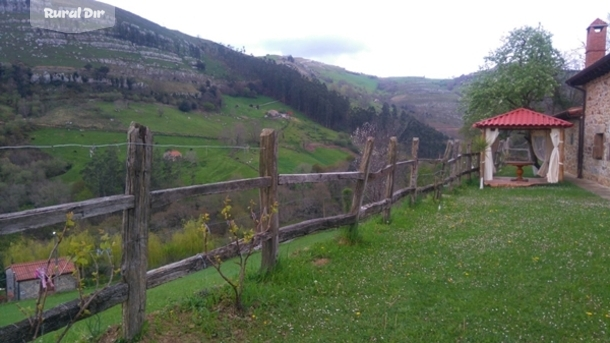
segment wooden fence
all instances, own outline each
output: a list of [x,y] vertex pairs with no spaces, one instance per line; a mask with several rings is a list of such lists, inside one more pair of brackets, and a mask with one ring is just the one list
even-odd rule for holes
[[[347,214],[308,220],[280,228],[278,216],[271,216],[272,222],[261,226],[271,228],[261,236],[261,270],[272,269],[277,260],[278,244],[316,231],[350,225],[350,230],[356,230],[359,221],[374,214],[383,212],[384,221],[389,221],[392,204],[409,195],[414,199],[418,194],[433,191],[460,181],[463,176],[472,177],[471,173],[479,171],[479,154],[467,152],[461,154],[459,141],[449,141],[444,156],[435,160],[424,160],[436,164],[437,171],[442,177],[432,184],[418,186],[419,165],[424,159],[418,159],[419,138],[413,138],[411,160],[397,161],[397,140],[393,137],[389,141],[387,165],[374,173],[369,170],[374,140],[368,137],[358,171],[305,174],[277,174],[277,136],[273,129],[264,129],[261,134],[260,143],[259,177],[169,189],[150,191],[150,181],[153,141],[153,135],[147,127],[132,123],[128,132],[128,147],[126,189],[125,195],[118,195],[0,215],[0,236],[65,222],[67,213],[72,211],[74,220],[123,211],[122,256],[121,272],[122,281],[104,289],[89,303],[88,317],[119,304],[123,304],[123,337],[129,341],[141,331],[145,319],[146,289],[152,288],[208,267],[207,256],[200,254],[147,272],[148,223],[151,209],[158,208],[187,197],[259,189],[261,213],[267,213],[276,202],[278,185],[354,180],[355,184],[351,208]],[[63,328],[75,318],[80,309],[80,303],[77,299],[45,311],[42,332],[47,333]],[[33,329],[27,318],[19,322],[0,328],[0,336],[4,341],[13,342],[32,341]],[[377,180],[386,177],[384,199],[372,203],[362,204],[368,181]],[[408,187],[394,191],[396,171],[399,166],[410,166],[410,174]],[[208,252],[208,256],[219,256],[224,260],[237,256],[238,252],[235,243]]]

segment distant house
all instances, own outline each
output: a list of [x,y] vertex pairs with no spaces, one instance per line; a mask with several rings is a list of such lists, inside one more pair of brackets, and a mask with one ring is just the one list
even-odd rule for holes
[[280,113],[276,110],[269,110],[268,112],[267,110],[265,117],[268,118],[275,118],[279,117]]
[[36,298],[45,288],[49,288],[47,292],[58,292],[74,290],[77,286],[77,279],[73,274],[75,270],[74,264],[68,258],[59,258],[56,260],[53,258],[47,270],[47,260],[15,264],[13,264],[6,269],[7,297],[9,301]]
[[580,178],[591,180],[605,186],[610,186],[610,55],[606,55],[606,37],[608,24],[597,18],[587,29],[587,37],[585,63],[584,69],[566,81],[568,85],[583,92],[584,103],[582,108],[574,108],[558,114],[556,116],[576,123],[566,134],[566,171],[574,174]]
[[172,161],[176,161],[182,158],[182,154],[179,151],[175,150],[168,150],[163,154],[164,159]]
[[291,113],[282,113],[276,110],[270,110],[266,112],[265,118],[276,118],[287,119],[291,119]]

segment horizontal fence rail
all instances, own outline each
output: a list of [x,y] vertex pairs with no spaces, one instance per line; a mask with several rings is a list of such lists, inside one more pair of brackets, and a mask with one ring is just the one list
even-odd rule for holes
[[6,214],[0,214],[0,235],[4,235],[43,227],[66,222],[66,213],[73,212],[73,220],[89,218],[112,213],[132,208],[134,207],[134,197],[131,195],[116,195],[111,196],[64,204],[41,208]]
[[359,172],[334,172],[330,173],[304,174],[279,174],[279,185],[307,183],[326,182],[342,180],[361,180],[364,178],[364,174]]
[[[388,164],[374,172],[369,172],[368,159],[372,153],[372,138],[369,138],[359,171],[303,174],[276,174],[277,148],[273,130],[265,129],[261,137],[261,147],[265,141],[267,148],[261,149],[261,160],[267,169],[260,177],[169,189],[150,191],[145,183],[142,189],[135,189],[138,199],[132,195],[119,195],[0,215],[0,236],[65,222],[67,213],[72,212],[75,220],[124,211],[124,224],[134,210],[144,211],[165,206],[183,198],[258,189],[266,195],[267,203],[260,204],[262,212],[268,209],[276,198],[277,186],[282,185],[353,180],[359,185],[353,195],[352,205],[352,210],[345,214],[307,220],[279,228],[276,233],[272,231],[256,236],[264,255],[273,238],[278,242],[284,242],[322,230],[356,224],[365,218],[383,212],[385,221],[393,204],[408,196],[414,197],[429,192],[439,192],[439,188],[456,183],[463,176],[471,177],[472,173],[479,172],[479,163],[472,158],[479,157],[478,153],[459,153],[459,142],[449,142],[444,157],[439,159],[417,159],[418,139],[413,140],[412,155],[413,159],[405,161],[395,161],[395,138],[391,140],[390,147],[393,155]],[[103,289],[94,295],[87,309],[87,316],[75,318],[83,304],[77,299],[55,307],[43,313],[42,331],[46,333],[54,331],[119,304],[123,304],[125,326],[125,304],[129,303],[131,280],[123,278],[122,282]],[[224,261],[238,255],[238,245],[234,242],[204,254],[200,254],[145,272],[145,288],[150,289],[209,267],[209,259],[218,256]],[[32,325],[29,318],[19,322],[0,328],[0,337],[10,342],[32,341]],[[367,181],[380,180],[386,178],[386,194],[384,199],[366,204],[361,204]],[[440,166],[435,183],[423,186],[417,186],[418,165],[423,162],[432,163]],[[408,186],[401,189],[392,190],[398,166],[410,167],[411,173],[407,180]],[[133,135],[152,140],[142,132],[150,133],[147,128],[136,125]],[[137,332],[140,324],[135,324],[131,331]],[[139,156],[127,156],[139,162]],[[124,267],[133,261],[123,261]],[[144,156],[143,161],[150,156]]]
[[161,207],[184,198],[195,196],[230,193],[236,191],[241,191],[253,189],[257,189],[263,187],[269,187],[271,184],[271,177],[260,177],[258,178],[244,179],[232,181],[221,182],[202,185],[197,185],[177,188],[153,191],[151,193],[151,207],[154,208]]

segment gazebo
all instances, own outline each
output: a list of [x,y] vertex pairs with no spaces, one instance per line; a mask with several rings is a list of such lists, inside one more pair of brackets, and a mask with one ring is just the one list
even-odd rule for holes
[[[481,187],[493,180],[494,166],[491,146],[498,138],[500,130],[526,130],[531,131],[532,139],[533,146],[536,157],[544,162],[536,175],[546,177],[547,183],[556,183],[563,180],[564,138],[564,129],[574,125],[570,122],[524,108],[520,108],[476,123],[472,127],[483,130],[483,135],[486,142],[486,148],[481,157],[483,164],[483,171],[481,181]],[[513,181],[527,181],[519,176]],[[522,168],[516,164],[519,172]]]

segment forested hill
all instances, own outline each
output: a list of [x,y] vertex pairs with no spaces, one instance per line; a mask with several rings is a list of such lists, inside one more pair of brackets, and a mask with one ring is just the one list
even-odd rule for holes
[[[266,95],[292,106],[326,127],[339,131],[351,132],[363,122],[348,98],[318,78],[305,76],[290,66],[278,63],[270,58],[260,58],[249,55],[245,50],[218,44],[208,40],[193,37],[165,28],[129,12],[117,8],[115,27],[81,34],[67,34],[30,27],[29,20],[29,0],[1,0],[0,8],[0,104],[12,108],[23,116],[44,116],[54,104],[63,99],[89,98],[95,92],[100,93],[112,89],[138,100],[153,101],[176,106],[183,110],[216,111],[223,105],[223,95],[253,97]],[[403,109],[396,116],[397,122],[405,124],[395,130],[403,136],[420,136],[431,137],[420,142],[422,149],[436,156],[442,151],[437,149],[446,138],[427,125],[416,124],[406,125],[417,120]],[[369,110],[369,121],[378,121],[382,114],[381,103]],[[403,120],[397,119],[404,114]]]

